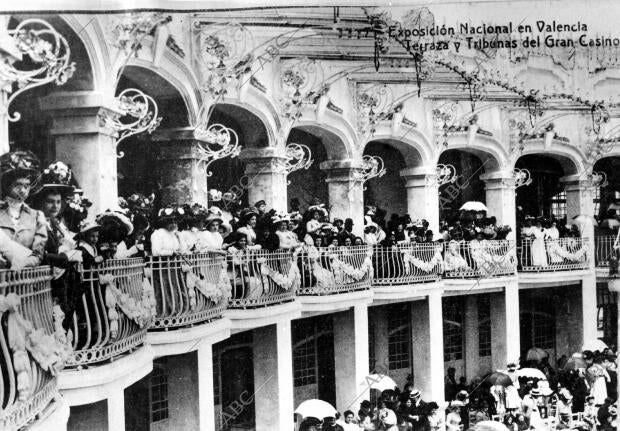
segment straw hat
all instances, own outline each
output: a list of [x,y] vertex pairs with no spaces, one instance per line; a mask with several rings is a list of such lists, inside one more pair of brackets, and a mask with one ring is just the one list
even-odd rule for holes
[[33,194],[33,196],[40,196],[45,192],[52,190],[56,191],[62,195],[67,195],[74,191],[75,187],[70,184],[73,176],[72,172],[68,165],[60,161],[56,161],[48,166],[43,172],[39,178],[37,190]]

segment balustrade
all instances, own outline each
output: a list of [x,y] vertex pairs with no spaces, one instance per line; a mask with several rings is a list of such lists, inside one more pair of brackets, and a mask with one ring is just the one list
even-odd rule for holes
[[18,271],[0,270],[0,430],[17,430],[34,420],[51,402],[57,395],[55,376],[63,367],[71,353],[71,346],[62,328],[62,313],[59,307],[53,305],[51,293],[51,283],[52,275],[50,267],[44,266]]
[[362,290],[370,288],[373,275],[372,248],[368,246],[334,247],[319,248],[312,246],[299,251],[297,264],[301,273],[301,283],[297,290],[299,295],[325,295]]
[[84,281],[72,288],[81,288],[84,292],[78,301],[71,329],[74,335],[73,346],[75,351],[68,365],[77,366],[99,362],[116,357],[141,345],[145,341],[147,329],[151,324],[155,315],[156,305],[153,289],[149,281],[149,277],[145,277],[145,264],[142,258],[110,260],[90,269],[80,269]]
[[588,252],[587,240],[583,238],[577,238],[570,237],[561,239],[536,240],[526,239],[522,240],[519,249],[519,271],[528,272],[559,271],[586,269],[588,268],[588,261],[587,250]]
[[299,253],[286,250],[271,251],[259,250],[237,250],[227,257],[227,274],[232,286],[229,308],[251,308],[276,304],[294,300],[294,294],[301,284],[301,275],[296,262]]
[[601,236],[599,237],[595,237],[595,259],[596,267],[609,267],[609,259],[614,255],[613,248],[616,238],[612,236]]
[[225,309],[231,293],[231,286],[226,273],[226,260],[224,256],[211,253],[203,253],[190,255],[150,257],[148,261],[149,273],[151,278],[157,304],[157,311],[154,323],[154,328],[168,328],[179,327],[209,321],[220,317]]
[[481,241],[458,242],[452,241],[445,245],[444,256],[444,278],[486,278],[511,275],[515,274],[517,268],[515,244],[513,241],[503,240],[485,240]]
[[443,271],[443,244],[437,243],[412,243],[395,246],[390,248],[386,247],[376,247],[374,255],[375,277],[372,284],[379,286],[388,285],[398,285],[431,282],[440,279]]

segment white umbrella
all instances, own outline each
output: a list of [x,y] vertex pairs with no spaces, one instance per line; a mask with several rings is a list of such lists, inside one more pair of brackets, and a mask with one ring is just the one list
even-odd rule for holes
[[469,201],[462,205],[463,206],[459,209],[465,211],[473,211],[477,212],[482,211],[488,211],[488,209],[484,203],[477,201]]
[[541,371],[537,369],[533,368],[523,368],[516,371],[516,375],[519,377],[525,377],[538,379],[542,380],[546,380],[546,378],[545,374]]
[[326,417],[335,417],[337,410],[332,406],[328,403],[324,401],[316,399],[311,399],[303,402],[299,405],[295,411],[295,413],[300,415],[304,418],[309,417],[313,417],[321,420]]
[[481,421],[477,423],[476,423],[474,427],[477,431],[508,431],[508,429],[503,423],[496,421]]
[[532,347],[532,348],[528,350],[526,358],[528,360],[534,360],[539,361],[544,358],[549,356],[549,354],[544,350],[540,348],[536,347]]
[[373,374],[366,376],[366,377],[362,385],[367,386],[371,389],[375,389],[380,391],[389,390],[394,390],[397,386],[396,382],[390,377],[386,375],[378,374]]
[[593,352],[598,351],[602,352],[603,351],[609,347],[601,340],[597,339],[594,340],[591,340],[584,343],[582,347],[582,351],[584,351],[588,350]]

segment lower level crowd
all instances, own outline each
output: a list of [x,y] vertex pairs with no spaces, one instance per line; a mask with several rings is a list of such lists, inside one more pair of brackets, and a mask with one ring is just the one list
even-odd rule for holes
[[508,365],[507,370],[498,371],[476,379],[467,385],[464,378],[456,381],[454,368],[448,368],[445,386],[446,401],[425,402],[419,390],[415,389],[412,382],[406,384],[404,389],[384,390],[375,401],[364,400],[356,416],[353,411],[346,411],[342,416],[322,418],[307,417],[301,423],[300,431],[340,430],[345,431],[375,430],[398,431],[427,431],[496,430],[523,431],[530,430],[547,431],[559,429],[600,430],[611,431],[616,429],[617,370],[615,353],[609,348],[599,351],[585,351],[559,359],[557,368],[552,367],[541,349],[534,348],[527,353],[532,356],[540,355],[540,360],[532,359],[523,361],[523,367],[513,363]]

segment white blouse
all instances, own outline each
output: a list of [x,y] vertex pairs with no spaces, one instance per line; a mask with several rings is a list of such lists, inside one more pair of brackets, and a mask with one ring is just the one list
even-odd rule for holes
[[183,253],[189,253],[193,252],[196,246],[200,231],[194,227],[189,230],[184,230],[179,232],[179,237],[182,243],[183,247]]
[[223,238],[219,232],[199,231],[197,235],[196,246],[196,251],[200,253],[206,252],[214,249],[221,250],[223,245]]
[[279,231],[279,230],[275,232],[278,237],[279,241],[279,248],[284,249],[291,249],[295,247],[298,243],[297,235],[293,232],[289,231]]
[[255,244],[256,242],[257,236],[253,228],[252,228],[248,226],[243,226],[238,229],[238,233],[239,232],[245,235],[247,239],[247,245],[250,246]]
[[177,232],[171,232],[163,228],[155,230],[151,236],[151,251],[153,256],[170,256],[181,251],[181,242]]

